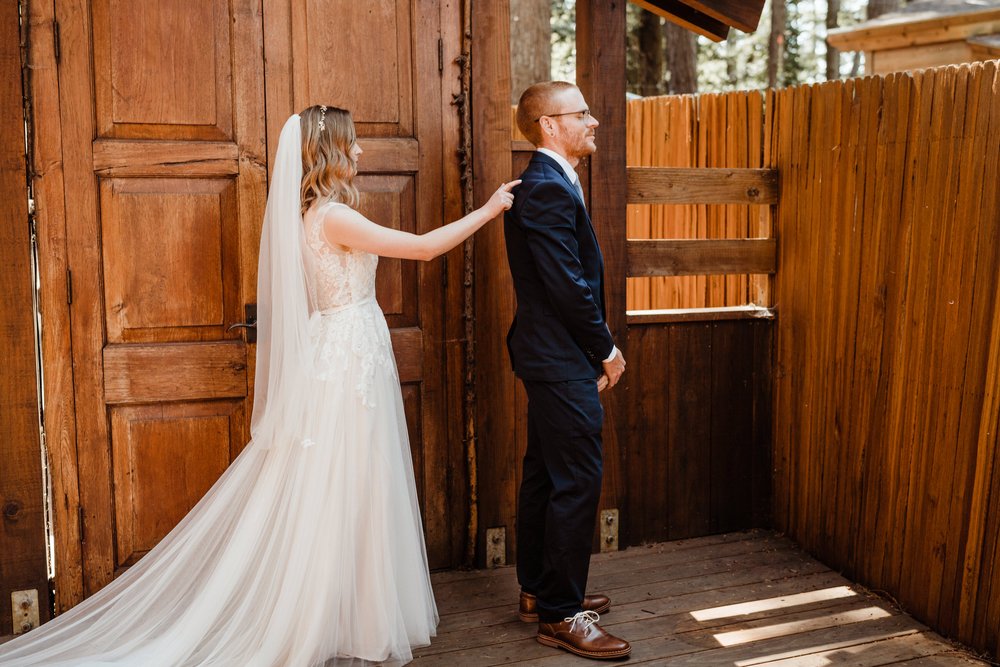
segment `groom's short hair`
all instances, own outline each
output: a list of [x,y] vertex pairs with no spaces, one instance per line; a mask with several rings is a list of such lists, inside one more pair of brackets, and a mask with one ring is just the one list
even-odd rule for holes
[[574,84],[564,81],[548,81],[534,84],[527,88],[520,96],[516,112],[516,123],[520,131],[535,147],[542,143],[542,131],[538,119],[543,115],[555,112],[551,107],[552,100],[557,94],[569,89],[576,88]]

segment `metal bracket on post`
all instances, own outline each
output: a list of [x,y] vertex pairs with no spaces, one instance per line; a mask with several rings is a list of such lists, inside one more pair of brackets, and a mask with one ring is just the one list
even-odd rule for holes
[[24,634],[40,625],[38,595],[37,589],[14,591],[11,594],[13,635]]
[[610,552],[619,550],[619,509],[611,509],[609,510],[603,510],[600,515],[600,527],[601,541],[600,548],[601,552]]
[[506,565],[506,554],[505,527],[491,528],[486,530],[486,564],[488,568],[492,568],[501,567]]

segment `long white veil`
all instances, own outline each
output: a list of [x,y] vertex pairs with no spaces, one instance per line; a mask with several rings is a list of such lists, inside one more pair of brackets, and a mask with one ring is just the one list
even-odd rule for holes
[[251,432],[255,442],[272,446],[288,445],[296,439],[295,425],[302,423],[301,412],[307,403],[301,396],[313,357],[309,328],[310,311],[308,276],[303,223],[300,207],[300,192],[302,176],[301,129],[300,116],[296,114],[287,120],[280,134],[263,223],[258,266],[258,306],[255,387]]

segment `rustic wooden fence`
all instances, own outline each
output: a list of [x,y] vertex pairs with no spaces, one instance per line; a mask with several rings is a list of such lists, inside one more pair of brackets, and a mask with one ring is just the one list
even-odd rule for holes
[[997,441],[1000,399],[1000,81],[996,62],[784,89],[769,96],[767,130],[771,163],[782,175],[777,224],[779,247],[776,300],[774,464],[774,524],[828,563],[873,588],[889,592],[909,612],[948,635],[996,655],[1000,652],[1000,465]]
[[[661,167],[745,169],[763,167],[763,96],[757,92],[741,92],[727,95],[656,97],[630,101],[628,105],[627,161],[630,166]],[[770,208],[765,205],[748,205],[734,201],[725,205],[658,203],[642,204],[630,203],[627,212],[627,229],[629,239],[734,239],[770,237]],[[749,304],[767,305],[769,300],[768,279],[761,274],[658,276],[632,276],[628,282],[628,309],[633,310],[721,307]],[[675,188],[688,194],[711,187],[697,176],[691,181],[675,181]]]

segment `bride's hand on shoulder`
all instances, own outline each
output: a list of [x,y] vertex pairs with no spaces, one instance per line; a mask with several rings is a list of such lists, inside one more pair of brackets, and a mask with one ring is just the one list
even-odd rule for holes
[[499,215],[505,211],[510,209],[513,203],[514,197],[511,190],[522,182],[520,179],[502,184],[493,194],[487,203],[483,208],[490,212],[492,217]]

